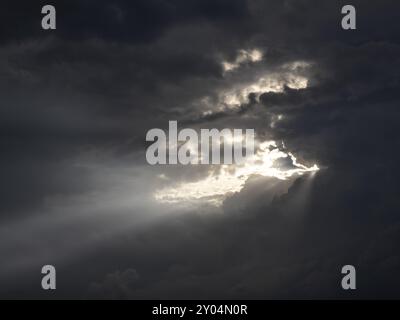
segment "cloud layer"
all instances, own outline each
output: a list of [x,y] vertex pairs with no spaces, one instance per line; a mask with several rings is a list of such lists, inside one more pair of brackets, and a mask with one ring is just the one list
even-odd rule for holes
[[[397,23],[398,2],[392,1],[352,1],[357,10],[357,31],[345,31],[340,28],[341,2],[300,0],[272,1],[245,0],[181,1],[166,0],[136,1],[73,1],[54,3],[57,10],[57,30],[49,32],[40,29],[40,1],[18,1],[2,1],[0,25],[0,122],[1,138],[0,226],[2,263],[0,267],[0,297],[71,298],[399,298],[400,294],[398,168],[400,38]],[[241,187],[221,199],[219,208],[207,203],[160,203],[153,197],[156,191],[205,182],[211,170],[216,177],[223,175],[220,167],[196,166],[150,166],[145,162],[146,132],[152,128],[168,128],[168,120],[176,120],[186,128],[255,128],[258,141],[275,141],[287,155],[274,164],[282,171],[310,168],[316,163],[321,170],[284,180],[252,170],[234,180]],[[341,266],[352,263],[357,268],[358,290],[350,293],[340,290]],[[44,292],[39,288],[43,264],[54,264],[57,269],[57,289],[55,293]],[[178,189],[180,195],[187,195],[186,189]]]

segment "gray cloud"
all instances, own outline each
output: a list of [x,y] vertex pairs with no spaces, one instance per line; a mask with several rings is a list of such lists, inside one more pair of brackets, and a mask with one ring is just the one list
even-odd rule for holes
[[[6,1],[1,5],[0,50],[0,126],[1,134],[0,231],[4,236],[0,249],[4,262],[0,267],[1,297],[49,297],[37,287],[41,265],[55,262],[59,276],[56,297],[102,298],[296,298],[399,297],[398,257],[399,229],[397,190],[398,165],[399,36],[396,13],[399,5],[393,1],[365,2],[353,1],[358,13],[358,30],[349,32],[340,29],[340,2],[280,1],[158,1],[96,1],[55,3],[58,15],[57,31],[47,33],[40,29],[40,1]],[[252,176],[241,191],[226,199],[222,207],[161,205],[152,198],[154,190],[178,182],[199,181],[211,168],[201,167],[151,167],[145,163],[146,131],[154,127],[166,128],[169,120],[178,120],[181,126],[200,128],[255,128],[259,138],[280,141],[303,163],[310,165],[315,162],[322,168],[316,175],[283,181]],[[234,109],[216,109],[222,92],[253,82],[262,76],[283,73],[283,66],[297,61],[307,61],[311,66],[293,72],[309,79],[307,88],[294,89],[287,86],[280,92],[248,92],[247,100]],[[221,61],[234,61],[239,49],[259,48],[264,53],[261,62],[244,64],[229,74],[223,72]],[[340,266],[350,263],[356,265],[359,272],[360,289],[351,296],[339,290]]]

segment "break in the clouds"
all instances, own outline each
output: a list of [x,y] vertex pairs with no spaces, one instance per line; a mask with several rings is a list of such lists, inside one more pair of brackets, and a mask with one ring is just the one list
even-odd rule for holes
[[171,186],[155,192],[155,199],[162,202],[173,203],[181,203],[198,201],[201,205],[202,200],[217,205],[221,205],[222,201],[228,196],[241,191],[249,177],[256,175],[284,180],[296,175],[302,175],[308,172],[314,172],[320,170],[315,163],[312,167],[308,167],[297,162],[296,158],[293,154],[280,150],[275,141],[266,141],[259,144],[258,149],[255,154],[246,158],[243,164],[237,165],[226,165],[222,164],[217,170],[210,170],[205,178],[198,181],[180,184],[179,186]]
[[[0,293],[1,297],[72,298],[398,298],[400,285],[398,174],[399,104],[400,39],[397,14],[400,5],[394,1],[352,1],[357,11],[357,30],[341,29],[341,1],[190,0],[102,1],[54,1],[57,12],[57,30],[45,31],[40,26],[42,2],[18,0],[0,3],[0,131],[1,159],[0,205],[1,237]],[[153,128],[167,129],[169,120],[176,120],[183,128],[254,129],[260,146],[256,155],[242,166],[150,166],[146,161],[146,132]],[[57,266],[57,291],[48,293],[40,289],[41,267],[47,263]],[[340,289],[341,265],[352,264],[357,268],[357,290],[349,293]]]

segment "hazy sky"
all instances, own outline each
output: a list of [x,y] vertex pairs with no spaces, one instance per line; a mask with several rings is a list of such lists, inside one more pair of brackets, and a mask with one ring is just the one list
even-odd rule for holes
[[[395,1],[350,1],[357,9],[357,30],[342,30],[340,8],[348,2],[297,0],[219,0],[51,1],[57,11],[57,30],[45,31],[41,27],[43,1],[4,0],[0,5],[0,173],[0,298],[135,298],[400,298],[400,205],[398,196],[400,57],[399,3]],[[180,128],[254,128],[258,144],[257,162],[226,168],[216,165],[149,165],[146,161],[146,132],[153,128],[168,128],[168,120],[177,120]],[[40,287],[42,265],[53,264],[57,270],[57,291],[45,292]],[[357,291],[345,292],[340,287],[342,265],[353,264],[357,271]]]

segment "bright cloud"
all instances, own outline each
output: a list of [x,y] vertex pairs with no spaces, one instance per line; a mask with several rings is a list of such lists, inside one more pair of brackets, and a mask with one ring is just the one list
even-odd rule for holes
[[260,50],[256,49],[252,49],[254,50],[240,50],[234,62],[223,61],[222,64],[223,67],[225,72],[233,71],[234,70],[240,67],[242,64],[250,62],[256,62],[261,61],[263,54]]
[[249,94],[251,93],[255,94],[257,100],[262,93],[271,92],[283,92],[285,87],[286,86],[292,89],[302,89],[307,88],[308,84],[308,78],[301,76],[288,72],[283,74],[271,74],[260,78],[254,83],[240,85],[232,89],[224,91],[220,94],[220,100],[229,108],[239,107],[242,104],[247,102]]
[[182,202],[205,201],[219,206],[225,198],[231,194],[239,191],[243,188],[246,181],[251,175],[257,175],[285,180],[294,175],[301,175],[307,172],[313,172],[319,170],[316,164],[310,167],[298,163],[296,158],[292,153],[281,150],[274,141],[267,141],[260,144],[258,150],[253,156],[248,158],[244,164],[240,166],[232,165],[222,165],[221,170],[217,173],[211,173],[205,178],[199,181],[184,183],[178,185],[172,186],[156,191],[155,196],[156,200],[166,203],[177,203]]

